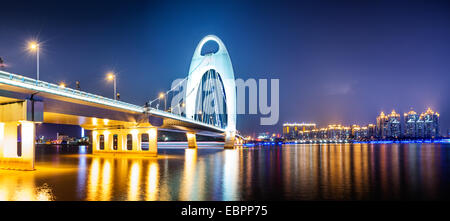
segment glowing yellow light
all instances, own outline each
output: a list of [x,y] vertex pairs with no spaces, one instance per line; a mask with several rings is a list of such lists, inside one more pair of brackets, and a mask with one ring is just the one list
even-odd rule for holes
[[61,82],[59,85],[60,88],[65,88],[66,86],[64,82]]
[[164,93],[161,92],[159,95],[159,98],[164,98],[165,94],[164,96]]
[[103,119],[104,124],[107,125],[109,121],[108,119]]
[[187,135],[188,139],[191,139],[195,137],[195,133],[192,133],[188,132]]
[[112,181],[113,176],[111,176],[112,174],[110,159],[105,159],[102,170],[102,178],[101,182],[102,186],[101,185],[103,191],[101,192],[101,196],[100,196],[102,201],[106,201],[110,200],[111,194],[112,185],[113,179]]
[[156,128],[153,128],[148,130],[149,137],[150,139],[154,139],[156,136],[157,132]]
[[155,200],[156,200],[156,194],[158,190],[158,163],[156,162],[151,162],[149,165],[148,173],[147,190],[146,200],[150,201]]
[[93,125],[97,125],[97,118],[93,118],[92,121]]
[[141,167],[140,163],[139,161],[136,161],[132,162],[131,170],[129,174],[130,174],[129,180],[128,199],[132,201],[140,200],[139,199],[140,187]]
[[94,158],[92,161],[89,171],[88,180],[87,185],[88,183],[87,195],[87,199],[90,200],[98,200],[99,183],[100,173],[100,159],[98,158]]
[[138,132],[138,130],[137,129],[132,129],[130,132],[133,136],[137,136]]
[[29,45],[29,49],[33,51],[38,49],[39,48],[39,44],[35,41],[31,41],[33,42],[29,42],[28,47]]
[[115,76],[113,72],[109,72],[108,74],[107,72],[107,78],[108,80],[112,80],[116,77]]

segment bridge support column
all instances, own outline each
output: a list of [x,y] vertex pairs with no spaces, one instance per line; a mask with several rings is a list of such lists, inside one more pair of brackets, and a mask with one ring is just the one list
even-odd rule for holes
[[[31,100],[26,100],[22,101],[13,102],[0,105],[0,168],[5,169],[30,170],[34,170],[35,158],[35,121],[42,122],[43,118],[43,106],[42,102]],[[20,135],[20,139],[18,139],[18,135]]]
[[157,128],[151,128],[148,130],[149,138],[149,153],[154,156],[157,156]]
[[92,142],[93,154],[110,154],[125,155],[133,154],[143,156],[157,156],[157,127],[152,127],[150,128],[144,128],[122,129],[101,129],[93,131],[93,140]]
[[188,148],[195,148],[199,147],[197,145],[196,138],[196,134],[192,132],[187,132],[186,134],[187,138]]
[[[21,122],[12,122],[0,123],[0,168],[5,169],[30,170],[34,170],[35,156],[35,126],[33,122],[27,121],[23,121]],[[18,142],[18,127],[20,125],[20,131],[21,142]]]
[[229,131],[225,132],[225,139],[224,148],[227,149],[234,149],[235,145],[235,140],[236,140],[235,136],[235,132],[233,131]]

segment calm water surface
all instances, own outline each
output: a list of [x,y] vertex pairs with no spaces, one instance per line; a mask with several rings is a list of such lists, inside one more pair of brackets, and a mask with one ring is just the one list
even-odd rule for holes
[[234,150],[225,150],[221,148],[191,149],[159,149],[157,158],[130,157],[118,157],[91,155],[89,147],[38,146],[36,168],[33,172],[0,170],[0,200],[431,200],[450,199],[450,144],[354,144],[308,145],[287,145],[280,147],[268,147],[238,148]]

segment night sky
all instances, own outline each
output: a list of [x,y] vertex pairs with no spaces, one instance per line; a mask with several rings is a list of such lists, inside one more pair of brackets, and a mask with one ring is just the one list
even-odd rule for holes
[[105,81],[105,73],[111,69],[118,73],[118,91],[121,95],[121,100],[140,105],[153,98],[161,91],[168,90],[173,79],[186,77],[193,52],[201,38],[209,34],[215,34],[223,40],[231,56],[236,78],[280,78],[280,116],[279,125],[259,127],[259,116],[238,116],[238,129],[245,133],[268,131],[281,132],[281,124],[285,122],[315,122],[323,126],[330,123],[361,124],[374,123],[377,115],[380,111],[390,112],[394,108],[402,114],[412,107],[418,112],[423,112],[429,106],[441,114],[441,130],[444,134],[450,126],[450,105],[448,101],[450,76],[450,3],[443,1],[308,1],[303,2],[255,1],[157,1],[153,2],[135,1],[61,1],[57,2],[16,0],[0,2],[0,55],[8,66],[7,71],[35,78],[35,57],[25,50],[27,41],[36,37],[42,42],[41,65],[41,80],[57,83],[63,81],[70,87],[75,87],[75,81],[80,81],[82,90],[111,97],[113,93],[112,84]]

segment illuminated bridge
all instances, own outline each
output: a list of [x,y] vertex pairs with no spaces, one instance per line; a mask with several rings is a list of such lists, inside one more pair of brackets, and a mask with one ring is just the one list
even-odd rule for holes
[[[172,102],[169,108],[161,110],[153,106],[155,100],[149,102],[144,106],[136,105],[69,88],[7,72],[0,71],[0,168],[34,170],[35,134],[35,123],[46,123],[78,125],[87,130],[92,130],[92,145],[94,154],[136,154],[148,156],[157,156],[157,139],[158,129],[170,130],[186,133],[189,148],[197,148],[196,134],[225,137],[224,148],[233,148],[237,144],[242,143],[242,139],[236,133],[236,97],[233,68],[226,47],[218,37],[210,35],[202,39],[194,52],[188,76],[177,85],[161,96],[166,96],[184,86],[184,92],[179,102]],[[215,41],[219,47],[217,52],[204,55],[200,52],[207,41]]]

